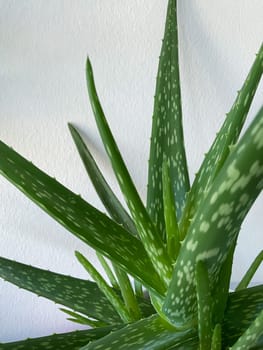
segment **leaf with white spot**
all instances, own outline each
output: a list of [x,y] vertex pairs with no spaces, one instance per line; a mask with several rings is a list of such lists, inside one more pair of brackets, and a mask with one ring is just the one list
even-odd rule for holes
[[9,147],[0,141],[0,173],[57,221],[76,236],[110,259],[113,262],[119,265],[126,271],[152,290],[155,293],[163,295],[165,291],[165,286],[152,264],[140,240],[133,236],[122,227],[116,223],[85,201],[80,197],[46,174]]
[[94,282],[84,280],[59,274],[30,266],[10,260],[0,257],[0,277],[7,281],[12,283],[22,288],[32,292],[38,295],[49,299],[57,303],[65,306],[71,309],[98,320],[104,321],[108,323],[122,323],[120,318],[107,299]]
[[246,350],[257,344],[258,340],[262,335],[263,337],[263,309],[253,322],[249,327],[241,336],[237,341],[231,348],[233,350]]
[[75,254],[78,260],[97,284],[97,285],[117,312],[125,324],[126,323],[131,322],[133,321],[132,317],[126,307],[119,295],[112,289],[104,279],[102,276],[88,260],[80,253],[76,251]]
[[162,169],[163,161],[167,161],[172,182],[174,198],[176,205],[176,212],[178,220],[180,220],[186,197],[186,194],[189,190],[189,179],[185,152],[182,121],[182,113],[179,69],[178,46],[177,19],[177,9],[176,0],[170,0],[168,6],[166,21],[165,32],[161,52],[158,71],[157,78],[153,117],[149,164],[148,179],[147,208],[153,221],[158,227],[164,239],[165,235],[165,224],[163,208]]
[[90,342],[100,338],[105,337],[109,333],[117,327],[105,327],[103,328],[99,328],[88,330],[70,332],[68,333],[58,334],[37,338],[7,343],[0,343],[0,350],[63,350],[78,350],[82,347]]
[[251,125],[226,161],[208,193],[201,203],[192,221],[176,262],[171,283],[169,287],[163,309],[164,313],[174,325],[181,326],[195,321],[197,309],[194,279],[195,264],[202,259],[208,267],[211,290],[214,290],[217,286],[222,265],[227,258],[240,230],[241,225],[247,213],[261,191],[263,186],[263,107]]
[[237,141],[244,124],[258,85],[263,72],[263,44],[259,51],[243,86],[239,92],[235,101],[222,126],[204,160],[197,174],[187,199],[181,223],[180,228],[184,236],[186,235],[191,220],[201,201],[206,194],[223,165],[231,152],[231,148]]
[[[63,305],[73,310],[89,317],[109,323],[114,324],[122,323],[121,319],[107,299],[94,282],[73,277],[59,274],[27,265],[4,258],[0,256],[0,277],[5,280],[19,287],[51,300],[58,304]],[[146,317],[154,313],[154,310],[150,303],[147,299],[137,298],[143,315]]]
[[[176,349],[178,347],[196,336],[196,332],[190,329],[183,331],[177,331],[172,327],[164,322],[160,317],[155,315],[150,317],[131,324],[121,329],[116,331],[101,339],[85,346],[80,350],[97,350],[101,349],[114,350],[119,350],[123,349],[128,350],[166,350],[171,348]],[[187,347],[183,349],[188,349]]]
[[84,142],[76,128],[70,123],[68,125],[73,139],[77,148],[86,170],[89,176],[96,191],[105,207],[110,215],[117,223],[121,224],[130,232],[136,235],[137,233],[135,226],[132,220],[129,215],[124,208],[109,186],[97,165],[88,148]]
[[203,261],[198,261],[196,265],[196,289],[197,293],[198,315],[198,320],[199,346],[200,350],[211,350],[212,334],[212,299],[211,295],[209,279],[207,267]]
[[[223,336],[222,337],[224,348],[228,346],[232,346],[237,340],[246,330],[259,314],[263,309],[263,285],[254,287],[241,290],[237,292],[230,293],[228,300],[227,306],[224,317],[222,331]],[[261,350],[263,347],[263,337],[258,341],[257,345]]]
[[86,70],[87,84],[89,97],[97,125],[99,131],[106,151],[110,160],[121,190],[125,198],[126,202],[136,226],[138,234],[139,235],[147,253],[160,277],[166,285],[168,284],[171,276],[171,263],[163,242],[144,205],[137,191],[126,166],[115,141],[106,119],[97,94],[91,63],[89,59],[87,59]]

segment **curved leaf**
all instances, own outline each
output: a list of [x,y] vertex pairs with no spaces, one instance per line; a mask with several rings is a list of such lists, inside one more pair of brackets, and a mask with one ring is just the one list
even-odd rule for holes
[[237,237],[241,225],[247,213],[262,189],[263,185],[263,159],[262,155],[263,147],[263,107],[241,140],[231,153],[214,182],[209,192],[199,207],[192,222],[187,235],[184,241],[175,265],[172,282],[169,287],[163,310],[166,315],[173,324],[179,326],[196,321],[196,315],[197,307],[195,293],[194,273],[196,263],[202,259],[207,265],[212,291],[217,285],[221,268],[229,253]]
[[245,82],[238,94],[236,99],[222,126],[206,156],[197,174],[188,196],[180,226],[183,236],[185,236],[191,220],[193,217],[201,201],[208,191],[227,158],[231,152],[231,148],[237,141],[247,116],[250,107],[263,72],[263,44],[262,44]]

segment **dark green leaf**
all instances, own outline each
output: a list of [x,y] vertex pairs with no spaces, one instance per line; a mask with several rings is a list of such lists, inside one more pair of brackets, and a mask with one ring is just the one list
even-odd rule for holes
[[[123,323],[115,310],[94,282],[84,280],[55,273],[9,260],[4,258],[0,258],[0,277],[9,282],[13,283],[19,287],[27,290],[49,299],[57,303],[65,306],[84,315],[113,324]],[[144,317],[147,317],[154,313],[154,309],[151,305],[149,300],[138,298],[139,305]]]
[[0,260],[0,277],[7,281],[12,283],[22,288],[32,292],[38,295],[49,299],[57,303],[65,306],[73,310],[81,313],[90,317],[110,323],[122,323],[120,318],[107,299],[94,282],[88,281],[59,274],[9,260],[1,257]]
[[[224,346],[232,346],[237,340],[246,330],[259,314],[263,309],[263,285],[245,289],[232,293],[230,293],[224,318],[222,331],[223,335],[222,337]],[[263,336],[256,346],[262,346],[258,348],[263,349]]]
[[171,178],[178,220],[180,220],[186,197],[186,194],[189,190],[189,179],[186,160],[183,135],[181,98],[179,72],[178,51],[177,16],[176,0],[170,0],[168,6],[165,31],[160,58],[157,79],[153,117],[148,179],[147,207],[152,219],[158,227],[160,231],[165,237],[165,225],[163,207],[162,170],[163,160],[167,161]]
[[263,185],[263,107],[241,140],[231,153],[214,182],[209,192],[200,205],[194,217],[177,259],[171,284],[170,284],[164,306],[164,312],[171,322],[178,326],[184,325],[195,321],[197,307],[195,293],[194,276],[195,264],[202,259],[207,264],[212,291],[218,284],[219,275],[223,264],[227,258],[240,230],[241,225],[247,213],[262,189]]
[[137,233],[135,226],[132,220],[109,186],[97,165],[89,150],[77,130],[72,124],[68,124],[70,131],[79,153],[84,165],[91,180],[95,189],[99,196],[102,202],[110,215],[117,223],[121,224],[130,232],[136,235]]
[[0,343],[0,350],[77,350],[81,347],[87,344],[91,341],[101,338],[105,336],[117,327],[106,327],[104,328],[100,328],[94,329],[61,334],[56,334],[39,338],[23,340],[23,341],[12,342],[3,344]]
[[85,242],[117,264],[155,292],[163,294],[165,290],[164,286],[147,255],[141,242],[105,215],[93,207],[54,179],[50,177],[21,156],[2,142],[0,140],[0,173],[4,176],[45,211],[76,236]]

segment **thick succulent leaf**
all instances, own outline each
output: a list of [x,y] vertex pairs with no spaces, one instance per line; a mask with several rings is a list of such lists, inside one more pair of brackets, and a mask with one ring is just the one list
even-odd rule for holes
[[[54,301],[84,315],[113,324],[118,324],[122,322],[115,310],[94,282],[84,280],[59,274],[20,263],[0,257],[0,277],[7,281],[12,283],[22,288]],[[155,311],[147,299],[138,298],[139,305],[144,317],[150,316]]]
[[19,341],[2,344],[0,342],[0,350],[63,350],[77,350],[90,342],[100,338],[104,337],[116,328],[112,327],[106,327],[102,328],[80,331],[76,331],[68,333],[58,334],[32,339],[30,339]]
[[166,285],[169,283],[172,271],[170,260],[160,236],[157,231],[155,226],[151,220],[147,211],[137,191],[115,141],[106,119],[97,94],[91,63],[89,59],[87,59],[86,71],[88,92],[91,104],[97,125],[99,131],[106,151],[108,155],[120,187],[125,198],[128,207],[130,211],[140,237],[147,253],[157,270],[161,278]]
[[149,318],[138,321],[112,333],[107,336],[84,347],[80,350],[98,350],[96,349],[118,350],[122,349],[129,350],[137,350],[142,349],[147,350],[168,349],[172,346],[179,345],[195,336],[195,332],[192,330],[183,331],[178,332],[172,327],[165,323],[159,316],[156,315]]
[[214,182],[209,192],[197,210],[181,249],[175,266],[172,281],[169,287],[163,310],[166,315],[174,325],[181,326],[195,321],[197,307],[195,293],[194,273],[196,263],[202,259],[208,267],[211,290],[215,289],[217,285],[221,268],[229,253],[237,237],[241,225],[247,213],[263,187],[263,107],[241,140],[231,153]]
[[33,201],[51,216],[76,236],[85,242],[117,264],[155,292],[163,295],[165,288],[146,253],[142,243],[123,228],[75,194],[54,179],[50,177],[21,156],[9,147],[0,141],[0,173],[4,176]]
[[170,0],[168,6],[165,31],[161,52],[157,78],[153,117],[149,164],[148,179],[147,207],[152,219],[162,233],[165,238],[165,224],[163,210],[162,167],[164,159],[167,162],[171,176],[171,182],[173,186],[173,193],[175,198],[177,217],[179,220],[185,203],[186,194],[189,190],[189,179],[186,160],[183,135],[181,98],[179,72],[178,49],[177,16],[176,0]]
[[109,186],[101,172],[98,167],[95,161],[85,143],[77,130],[72,124],[68,124],[70,131],[83,163],[88,174],[96,191],[109,214],[117,223],[121,224],[130,232],[136,235],[137,233],[135,226],[132,220],[129,215],[124,208]]
[[[224,346],[232,346],[237,340],[246,330],[250,325],[256,318],[263,309],[263,285],[245,289],[232,293],[230,293],[224,318],[222,331],[223,335],[222,338]],[[263,347],[263,337],[258,341],[257,346],[261,346],[261,350]]]
[[59,274],[23,264],[0,257],[0,277],[7,281],[12,283],[22,288],[32,292],[40,296],[44,297],[90,317],[110,323],[122,323],[120,318],[107,299],[94,282],[84,280]]
[[243,86],[239,92],[233,106],[227,116],[223,125],[222,126],[204,160],[197,174],[188,196],[181,223],[180,228],[184,236],[185,235],[190,224],[190,222],[203,197],[207,192],[213,181],[229,155],[231,148],[237,141],[245,121],[259,82],[263,72],[263,45],[262,45]]

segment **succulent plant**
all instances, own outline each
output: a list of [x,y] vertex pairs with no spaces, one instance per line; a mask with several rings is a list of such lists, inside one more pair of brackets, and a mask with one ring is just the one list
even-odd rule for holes
[[66,276],[27,265],[0,257],[0,277],[16,285],[60,304],[70,320],[91,327],[85,330],[10,343],[0,344],[0,349],[79,349],[86,350],[191,349],[210,350],[231,349],[263,349],[263,285],[248,288],[250,280],[263,259],[262,251],[256,258],[234,292],[229,292],[229,287],[234,253],[241,224],[263,187],[263,107],[259,112],[243,136],[239,137],[263,71],[263,46],[261,46],[245,82],[195,177],[194,182],[190,185],[184,145],[179,71],[176,0],[169,0],[164,37],[160,58],[154,106],[148,177],[147,205],[143,203],[130,176],[107,122],[96,91],[91,63],[87,59],[86,72],[89,97],[100,134],[128,208],[127,212],[110,188],[78,131],[73,125],[69,124],[71,134],[90,178],[109,215],[104,214],[39,169],[5,144],[0,141],[0,173],[70,232],[96,250],[100,262],[108,277],[107,282],[85,256],[76,251],[76,257],[90,275],[92,281]]

